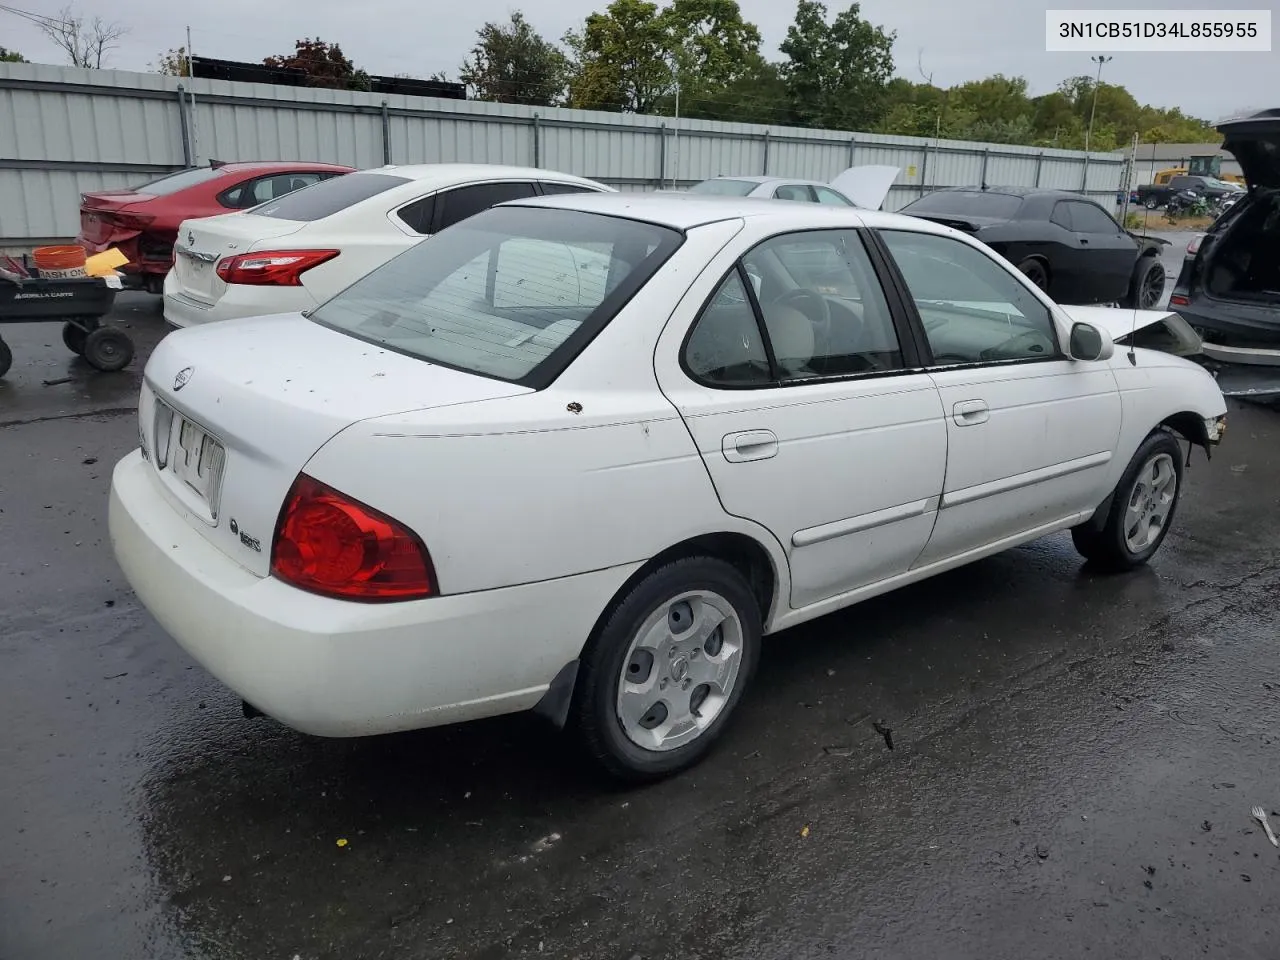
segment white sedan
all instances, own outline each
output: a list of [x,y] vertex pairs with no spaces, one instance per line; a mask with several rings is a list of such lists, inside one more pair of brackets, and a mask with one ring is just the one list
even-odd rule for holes
[[1226,404],[1211,375],[1182,357],[1112,342],[1167,315],[1059,307],[985,246],[950,228],[902,216],[807,204],[585,193],[502,204],[423,241],[312,311],[175,332],[159,344],[146,368],[139,409],[140,447],[114,468],[108,526],[117,559],[142,602],[194,658],[252,706],[305,733],[348,738],[534,709],[575,730],[591,756],[620,778],[657,778],[694,763],[726,728],[756,667],[763,636],[1056,531],[1070,530],[1080,552],[1102,570],[1144,564],[1167,536],[1184,484],[1180,438],[1209,448],[1222,438]]
[[252,316],[309,309],[427,236],[503,201],[568,192],[610,192],[612,188],[588,179],[541,169],[478,164],[423,164],[380,167],[328,180],[243,212],[184,221],[179,227],[173,266],[164,281],[164,315],[170,324],[181,327]]

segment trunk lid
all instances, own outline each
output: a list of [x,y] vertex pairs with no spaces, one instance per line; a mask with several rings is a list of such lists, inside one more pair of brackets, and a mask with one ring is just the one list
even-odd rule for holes
[[830,186],[841,193],[862,209],[879,210],[888,194],[900,171],[901,167],[884,165],[865,165],[848,168],[830,182]]
[[385,350],[313,323],[296,313],[175,331],[160,343],[147,365],[139,415],[144,447],[171,500],[182,507],[190,525],[230,557],[261,577],[269,573],[271,544],[277,517],[291,485],[313,455],[334,435],[359,420],[428,408],[507,397],[530,392],[528,388],[457,371]]
[[95,244],[119,243],[136,237],[145,225],[141,222],[131,219],[131,215],[147,217],[146,207],[148,202],[154,200],[155,196],[130,190],[92,192],[82,194],[80,231],[83,238]]
[[264,245],[294,234],[304,226],[303,222],[256,216],[251,213],[234,213],[183,221],[180,226],[174,252],[174,276],[182,295],[205,304],[217,303],[228,287],[216,274],[216,263],[222,258],[251,251],[266,249]]
[[1217,128],[1224,136],[1223,148],[1232,153],[1240,164],[1244,177],[1250,187],[1280,188],[1280,108],[1272,108],[1252,115],[1223,122]]

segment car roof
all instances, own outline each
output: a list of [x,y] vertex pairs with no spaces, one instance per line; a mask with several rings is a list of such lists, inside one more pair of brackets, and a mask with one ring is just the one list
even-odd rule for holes
[[443,185],[493,179],[497,180],[518,179],[565,182],[596,186],[603,186],[587,178],[546,169],[492,164],[441,163],[391,165],[362,169],[360,173],[382,173],[415,181],[434,181]]
[[792,224],[800,220],[811,220],[814,228],[835,227],[909,228],[919,231],[947,234],[955,232],[949,228],[913,217],[849,207],[804,203],[781,203],[773,199],[660,192],[612,192],[564,194],[508,201],[501,206],[526,206],[547,207],[614,216],[654,223],[681,231],[708,224],[743,218],[771,220]]
[[917,199],[922,199],[935,193],[961,192],[1020,197],[1052,197],[1076,199],[1090,199],[1077,192],[1051,188],[1040,188],[1020,186],[973,185],[971,186],[954,186],[942,187],[932,191]]
[[827,182],[797,178],[770,176],[740,176],[722,175],[706,179],[711,181],[720,180],[746,182],[757,184],[777,183],[800,184],[819,186],[829,186]]
[[217,168],[228,173],[253,172],[269,172],[275,170],[291,170],[352,171],[356,169],[346,165],[307,161],[241,161],[224,163]]

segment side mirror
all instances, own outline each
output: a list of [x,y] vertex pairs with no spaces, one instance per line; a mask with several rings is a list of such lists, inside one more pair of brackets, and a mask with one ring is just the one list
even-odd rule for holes
[[1110,359],[1114,353],[1114,343],[1110,337],[1105,336],[1095,327],[1086,323],[1078,322],[1073,324],[1070,335],[1069,350],[1071,358],[1082,361],[1100,361]]

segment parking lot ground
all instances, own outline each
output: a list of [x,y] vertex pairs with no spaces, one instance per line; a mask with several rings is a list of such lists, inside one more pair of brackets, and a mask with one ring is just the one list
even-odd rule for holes
[[[1066,536],[1051,537],[769,639],[757,681],[720,748],[693,772],[631,792],[600,784],[561,739],[527,716],[354,742],[306,738],[265,719],[243,720],[238,700],[198,668],[139,607],[114,564],[106,538],[105,507],[111,464],[134,446],[137,372],[99,376],[64,358],[55,327],[29,327],[37,363],[0,392],[0,686],[0,950],[6,960],[113,957],[337,959],[370,958],[884,958],[1273,957],[1280,924],[1280,855],[1249,815],[1252,805],[1280,811],[1280,503],[1280,417],[1269,409],[1233,405],[1226,443],[1209,464],[1196,452],[1174,531],[1151,567],[1120,577],[1099,577],[1081,565]],[[127,299],[141,342],[161,334],[158,312]],[[57,369],[75,383],[43,387]]]

